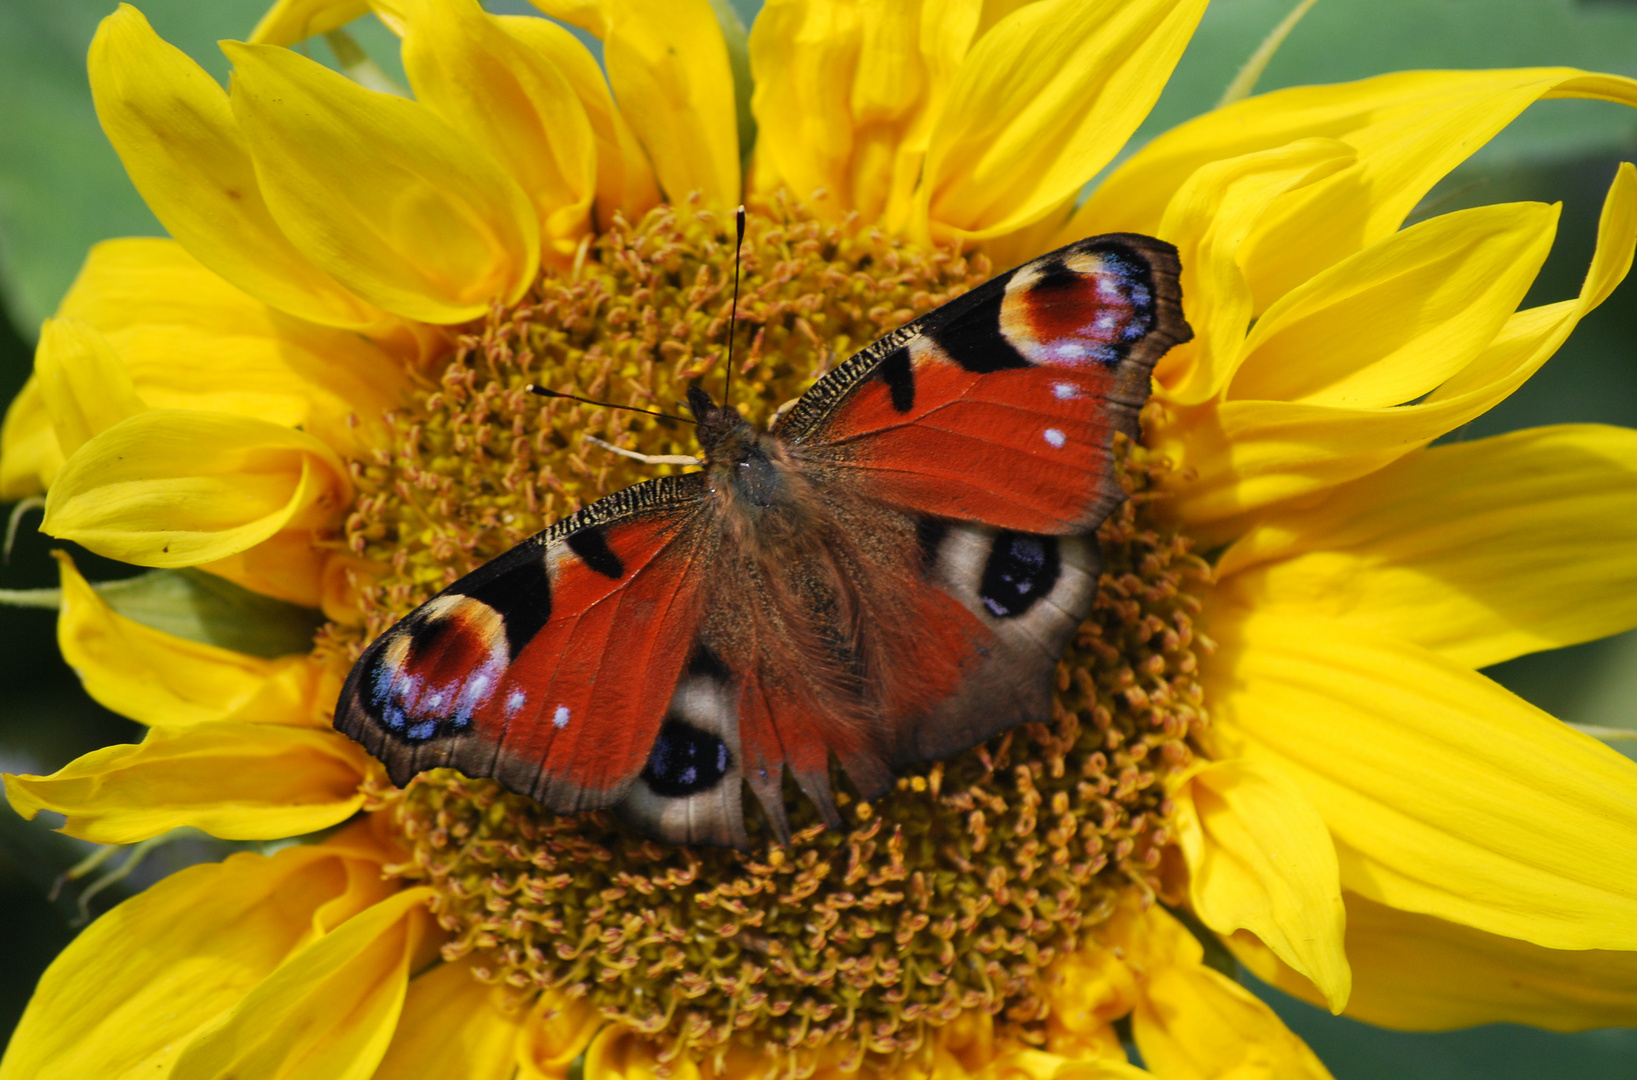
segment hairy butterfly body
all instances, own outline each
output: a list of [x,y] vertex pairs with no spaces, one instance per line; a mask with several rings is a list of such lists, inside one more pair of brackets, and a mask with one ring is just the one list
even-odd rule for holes
[[1048,720],[1056,661],[1094,602],[1100,563],[1094,532],[1124,497],[1113,472],[1115,435],[1136,437],[1154,363],[1192,333],[1182,317],[1175,249],[1152,238],[1121,234],[1085,239],[1023,265],[883,337],[821,379],[768,431],[757,431],[731,406],[690,391],[705,468],[638,484],[593,503],[456,582],[387,631],[358,660],[343,690],[334,722],[383,761],[396,784],[440,765],[494,779],[560,813],[614,806],[631,823],[664,841],[746,846],[743,787],[754,793],[776,837],[789,839],[782,783],[787,771],[830,826],[840,824],[831,789],[832,760],[865,799],[882,794],[905,766],[952,755],[1020,722]]

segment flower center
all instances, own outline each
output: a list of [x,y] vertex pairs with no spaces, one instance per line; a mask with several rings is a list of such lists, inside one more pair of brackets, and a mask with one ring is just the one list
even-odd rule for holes
[[[397,872],[433,886],[449,959],[474,955],[479,974],[528,994],[549,989],[580,997],[673,1055],[723,1053],[736,1041],[767,1050],[798,1071],[818,1051],[897,1056],[924,1046],[937,1028],[974,1009],[993,1015],[1024,1041],[1043,1041],[1047,1009],[1039,993],[1043,971],[1110,914],[1121,890],[1157,891],[1160,853],[1168,839],[1165,775],[1189,761],[1188,734],[1205,720],[1196,676],[1195,587],[1209,576],[1185,538],[1148,522],[1145,501],[1162,469],[1139,447],[1121,448],[1122,479],[1135,496],[1100,531],[1104,566],[1097,605],[1058,667],[1053,722],[1021,726],[954,759],[915,770],[873,805],[836,793],[847,826],[827,831],[790,784],[792,846],[747,852],[655,844],[601,812],[559,817],[491,782],[440,769],[378,796],[413,856]],[[351,652],[439,588],[589,500],[653,475],[655,471],[582,441],[589,434],[644,453],[694,453],[689,426],[651,416],[527,396],[526,383],[669,412],[693,380],[722,378],[733,264],[731,224],[690,207],[659,207],[634,226],[619,221],[586,246],[570,271],[546,273],[525,301],[465,330],[437,379],[392,423],[393,443],[353,469],[360,493],[346,529],[351,550],[386,569],[360,592],[360,626],[331,625],[324,647]],[[754,421],[765,417],[858,347],[989,277],[985,259],[915,249],[866,226],[822,222],[794,203],[778,202],[752,217],[744,244],[734,403]]]

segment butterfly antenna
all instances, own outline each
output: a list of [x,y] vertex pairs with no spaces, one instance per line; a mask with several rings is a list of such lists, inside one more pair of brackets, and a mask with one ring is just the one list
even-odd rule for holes
[[582,396],[556,391],[531,383],[524,388],[529,392],[543,397],[572,400],[596,406],[628,411],[634,411],[691,424],[698,423],[695,419],[687,417],[639,407],[593,400]]
[[733,361],[734,341],[736,334],[736,319],[740,280],[740,259],[746,224],[746,213],[744,205],[740,205],[736,212],[736,240],[734,260],[734,285],[728,337],[727,371],[724,386],[723,406],[729,405],[731,398],[731,387],[734,370]]

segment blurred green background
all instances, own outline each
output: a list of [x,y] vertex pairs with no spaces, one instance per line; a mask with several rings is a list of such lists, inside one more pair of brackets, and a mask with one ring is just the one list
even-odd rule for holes
[[[84,74],[85,48],[113,0],[0,0],[0,400],[10,400],[30,371],[33,341],[93,242],[111,236],[164,234],[128,181],[97,126]],[[1637,76],[1637,0],[1320,0],[1266,70],[1257,89],[1353,79],[1404,68],[1567,65]],[[1565,203],[1558,243],[1526,303],[1532,305],[1574,296],[1592,251],[1598,209],[1618,160],[1637,160],[1637,111],[1600,102],[1546,102],[1533,109],[1430,194],[1415,218],[1472,205],[1524,199]],[[1388,1032],[1319,1012],[1247,978],[1343,1080],[1577,1077],[1596,1080],[1637,1077],[1637,1031],[1607,1030],[1564,1035],[1505,1025],[1435,1035]],[[138,739],[138,727],[92,703],[55,650],[53,611],[0,606],[0,770],[45,773],[98,746]],[[96,849],[0,810],[0,1031],[8,1033],[45,965],[76,933],[87,883],[133,856],[120,851],[96,874],[51,893],[60,874]],[[1561,353],[1517,395],[1450,438],[1474,438],[1541,423],[1597,422],[1637,426],[1637,285],[1630,280],[1581,326]],[[1637,729],[1637,633],[1501,664],[1490,673],[1513,690],[1569,722]],[[1295,0],[1216,0],[1158,107],[1130,146],[1212,106],[1239,67]],[[258,0],[150,0],[140,5],[160,33],[225,81],[227,66],[214,41],[247,35],[266,5]],[[93,915],[175,868],[241,847],[198,836],[159,846],[84,905]],[[55,586],[55,569],[35,511],[23,517],[11,560],[0,568],[0,590]],[[370,18],[350,30],[385,68],[401,77],[391,34]],[[131,575],[134,570],[76,550],[76,560],[92,581]],[[491,11],[533,12],[522,0],[493,0]],[[732,0],[747,26],[760,0]],[[312,42],[312,56],[331,63],[326,46]]]

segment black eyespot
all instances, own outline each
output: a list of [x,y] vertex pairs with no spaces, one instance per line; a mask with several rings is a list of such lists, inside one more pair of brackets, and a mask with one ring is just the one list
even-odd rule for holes
[[997,618],[1010,618],[1023,614],[1055,586],[1061,570],[1056,537],[1002,531],[996,538],[982,575],[979,595],[987,610]]
[[724,740],[678,719],[668,719],[657,735],[642,777],[653,791],[662,797],[681,798],[711,790],[721,782],[733,762]]

